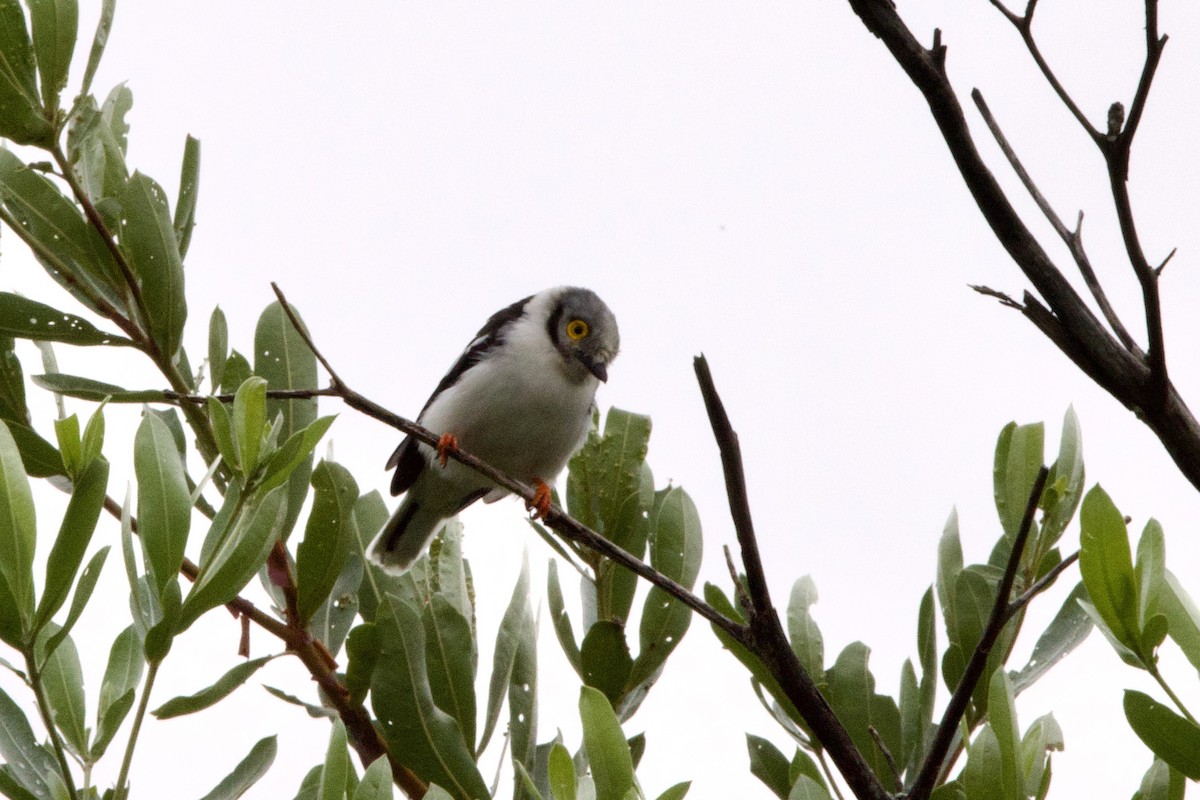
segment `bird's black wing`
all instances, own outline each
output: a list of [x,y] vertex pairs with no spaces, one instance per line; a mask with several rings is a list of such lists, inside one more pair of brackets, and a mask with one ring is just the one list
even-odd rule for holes
[[[475,337],[437,386],[422,410],[422,415],[437,396],[455,384],[468,369],[484,358],[497,347],[502,344],[510,326],[524,315],[526,306],[534,295],[530,295],[493,314],[478,332]],[[387,463],[387,469],[395,468],[390,488],[392,495],[401,494],[414,484],[426,463],[418,448],[418,441],[409,436],[402,441]]]

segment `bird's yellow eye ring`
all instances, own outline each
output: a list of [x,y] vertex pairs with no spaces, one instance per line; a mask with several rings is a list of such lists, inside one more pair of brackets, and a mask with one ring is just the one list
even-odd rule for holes
[[567,325],[565,329],[569,338],[573,340],[579,340],[588,335],[589,327],[585,321],[580,319],[573,319]]

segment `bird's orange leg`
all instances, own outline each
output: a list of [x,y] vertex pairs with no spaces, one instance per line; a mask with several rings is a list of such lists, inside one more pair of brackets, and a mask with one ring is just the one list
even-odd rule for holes
[[532,517],[536,518],[544,518],[550,509],[551,503],[551,488],[543,481],[537,479],[534,483],[535,490],[534,497],[530,500],[526,501],[526,509],[534,512]]
[[448,453],[459,450],[458,439],[452,434],[447,433],[440,436],[436,446],[436,451],[437,457],[442,467],[446,467],[448,460]]

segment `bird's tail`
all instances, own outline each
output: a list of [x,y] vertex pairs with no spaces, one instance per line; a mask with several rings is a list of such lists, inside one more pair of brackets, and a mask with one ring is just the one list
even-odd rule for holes
[[385,525],[369,549],[370,557],[387,571],[397,574],[404,573],[421,554],[445,518],[440,514],[426,510],[406,496],[403,501]]

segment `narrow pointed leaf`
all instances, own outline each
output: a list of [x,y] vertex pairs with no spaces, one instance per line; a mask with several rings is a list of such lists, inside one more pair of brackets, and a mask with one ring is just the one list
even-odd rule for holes
[[827,790],[823,786],[806,775],[800,775],[787,797],[787,800],[832,800]]
[[484,726],[476,752],[482,753],[488,743],[497,723],[512,673],[513,665],[526,621],[529,604],[529,585],[528,564],[526,560],[498,629],[494,652]]
[[208,708],[225,698],[242,685],[263,666],[271,660],[274,656],[266,656],[239,663],[229,670],[214,684],[192,695],[175,697],[151,712],[157,719],[167,719],[192,713]]
[[421,612],[426,638],[426,658],[432,695],[438,707],[456,719],[468,743],[475,741],[476,701],[474,689],[475,659],[470,625],[457,609],[443,596],[437,593]]
[[167,583],[176,579],[184,554],[190,523],[190,494],[186,483],[183,465],[168,426],[155,414],[145,414],[135,436],[135,473],[137,477],[138,515],[139,532],[154,585],[161,599]]
[[247,756],[235,766],[231,773],[222,780],[215,788],[200,800],[236,800],[241,797],[268,771],[274,760],[277,750],[276,736],[269,736],[258,741],[251,749]]
[[1092,622],[1077,600],[1086,598],[1086,590],[1081,581],[1068,595],[1059,611],[1036,643],[1027,665],[1018,672],[1012,675],[1013,691],[1018,694],[1031,685],[1085,640],[1092,630]]
[[19,144],[47,144],[53,139],[53,129],[41,111],[37,88],[33,50],[26,27],[24,13],[18,0],[0,0],[0,109],[5,110],[0,116],[0,137],[8,138]]
[[99,695],[95,738],[91,746],[92,759],[97,759],[104,753],[132,706],[136,688],[139,684],[144,664],[142,645],[135,628],[131,625],[123,630],[113,642]]
[[77,0],[29,0],[31,16],[33,45],[41,81],[42,96],[45,108],[52,111],[58,108],[60,93],[66,84],[78,28],[78,13]]
[[183,605],[179,630],[184,630],[206,611],[228,602],[253,578],[265,561],[282,529],[285,511],[284,489],[280,487],[257,500],[252,508],[240,515],[234,527],[216,549],[209,564],[201,570]]
[[586,684],[602,691],[615,708],[620,704],[633,665],[622,627],[614,622],[600,619],[589,628],[581,647],[583,678]]
[[297,585],[297,605],[302,624],[306,624],[326,600],[343,569],[350,554],[354,532],[350,520],[358,494],[358,486],[348,470],[334,462],[322,461],[312,473],[312,483],[315,493],[303,540],[297,548],[296,581]]
[[[537,647],[536,624],[531,607],[526,603],[523,613],[524,621],[517,636],[516,649],[508,689],[510,751],[514,762],[532,773],[536,771],[537,746],[536,737],[538,722],[537,695]],[[527,570],[527,560],[522,569]]]
[[189,135],[186,139],[181,170],[179,196],[176,206],[174,225],[180,258],[186,257],[195,223],[195,217],[199,186],[200,152],[200,141]]
[[244,474],[248,477],[252,476],[257,468],[260,451],[267,422],[266,397],[267,381],[259,376],[251,376],[239,388],[234,398],[232,418],[233,432],[238,454],[238,461]]
[[577,800],[577,781],[574,762],[566,748],[561,743],[555,742],[551,748],[548,759],[548,778],[551,795],[554,800]]
[[344,800],[348,774],[350,767],[345,726],[341,719],[335,719],[331,729],[330,739],[318,786],[317,800]]
[[1044,426],[1040,423],[1019,426],[1010,422],[1002,431],[995,451],[994,478],[995,504],[1007,539],[1016,537],[1037,474],[1043,464],[1044,448]]
[[34,593],[32,567],[36,540],[35,510],[27,477],[17,446],[6,423],[0,422],[0,575],[13,599],[16,614],[23,632],[27,632],[32,624],[34,608]]
[[547,593],[552,625],[563,652],[578,675],[582,678],[581,654],[574,633],[570,617],[565,607],[557,570],[557,562],[551,558],[548,565],[548,588]]
[[[80,755],[86,753],[88,748],[88,733],[86,729],[86,711],[83,682],[83,674],[78,652],[70,637],[66,636],[58,644],[52,653],[45,660],[41,675],[42,685],[55,725],[61,733],[66,744],[73,753]],[[57,632],[57,627],[52,624],[42,632],[47,636]]]
[[1195,669],[1200,670],[1200,609],[1170,570],[1166,570],[1159,603],[1162,611],[1167,617],[1169,634],[1180,648]]
[[130,178],[122,196],[122,248],[141,286],[142,295],[149,317],[151,336],[165,354],[173,357],[180,345],[187,311],[184,289],[184,272],[165,194],[160,186],[145,174],[135,172]]
[[43,593],[38,605],[35,626],[44,625],[63,605],[74,582],[88,545],[96,528],[106,495],[109,467],[107,461],[97,458],[75,480],[70,501],[47,561]]
[[47,798],[51,796],[48,779],[52,777],[61,780],[55,758],[46,750],[39,746],[28,721],[21,709],[6,692],[0,689],[0,757],[6,765],[12,778],[24,788],[39,798]]
[[424,629],[417,611],[394,595],[389,595],[379,610],[375,623],[382,647],[372,684],[372,704],[384,735],[395,752],[404,752],[407,764],[425,780],[449,788],[453,796],[463,800],[490,796],[470,748],[455,720],[437,707],[433,700],[426,671]]
[[1138,609],[1138,593],[1127,532],[1123,517],[1104,491],[1097,484],[1084,498],[1081,513],[1081,539],[1080,572],[1091,602],[1115,639],[1131,651],[1139,652],[1140,628],[1137,617]]
[[68,615],[61,628],[47,640],[45,647],[46,655],[52,654],[60,641],[68,635],[80,617],[94,591],[111,546],[105,546],[96,552],[82,571],[78,580]]
[[80,317],[62,312],[42,303],[7,292],[0,292],[0,335],[39,341],[59,342],[85,346],[100,345],[129,346],[133,343],[125,337],[99,330],[90,322]]
[[[263,311],[256,326],[254,348],[254,373],[267,379],[269,389],[313,390],[317,388],[317,370],[315,356],[296,331],[279,303],[274,301]],[[282,414],[281,440],[285,441],[295,433],[308,427],[317,419],[317,402],[315,398],[296,400],[270,400],[267,404],[267,419],[274,419],[277,414]],[[298,516],[308,489],[312,461],[311,456],[305,456],[294,470],[289,481],[288,508],[284,528],[285,537],[289,534]]]
[[584,685],[581,689],[579,705],[583,731],[584,748],[587,754],[596,788],[596,800],[623,800],[634,782],[633,765],[628,745],[615,713],[601,691]]
[[129,402],[144,403],[169,401],[166,393],[160,390],[127,390],[118,386],[82,377],[59,374],[46,374],[31,376],[32,382],[43,389],[70,397],[94,401]]

